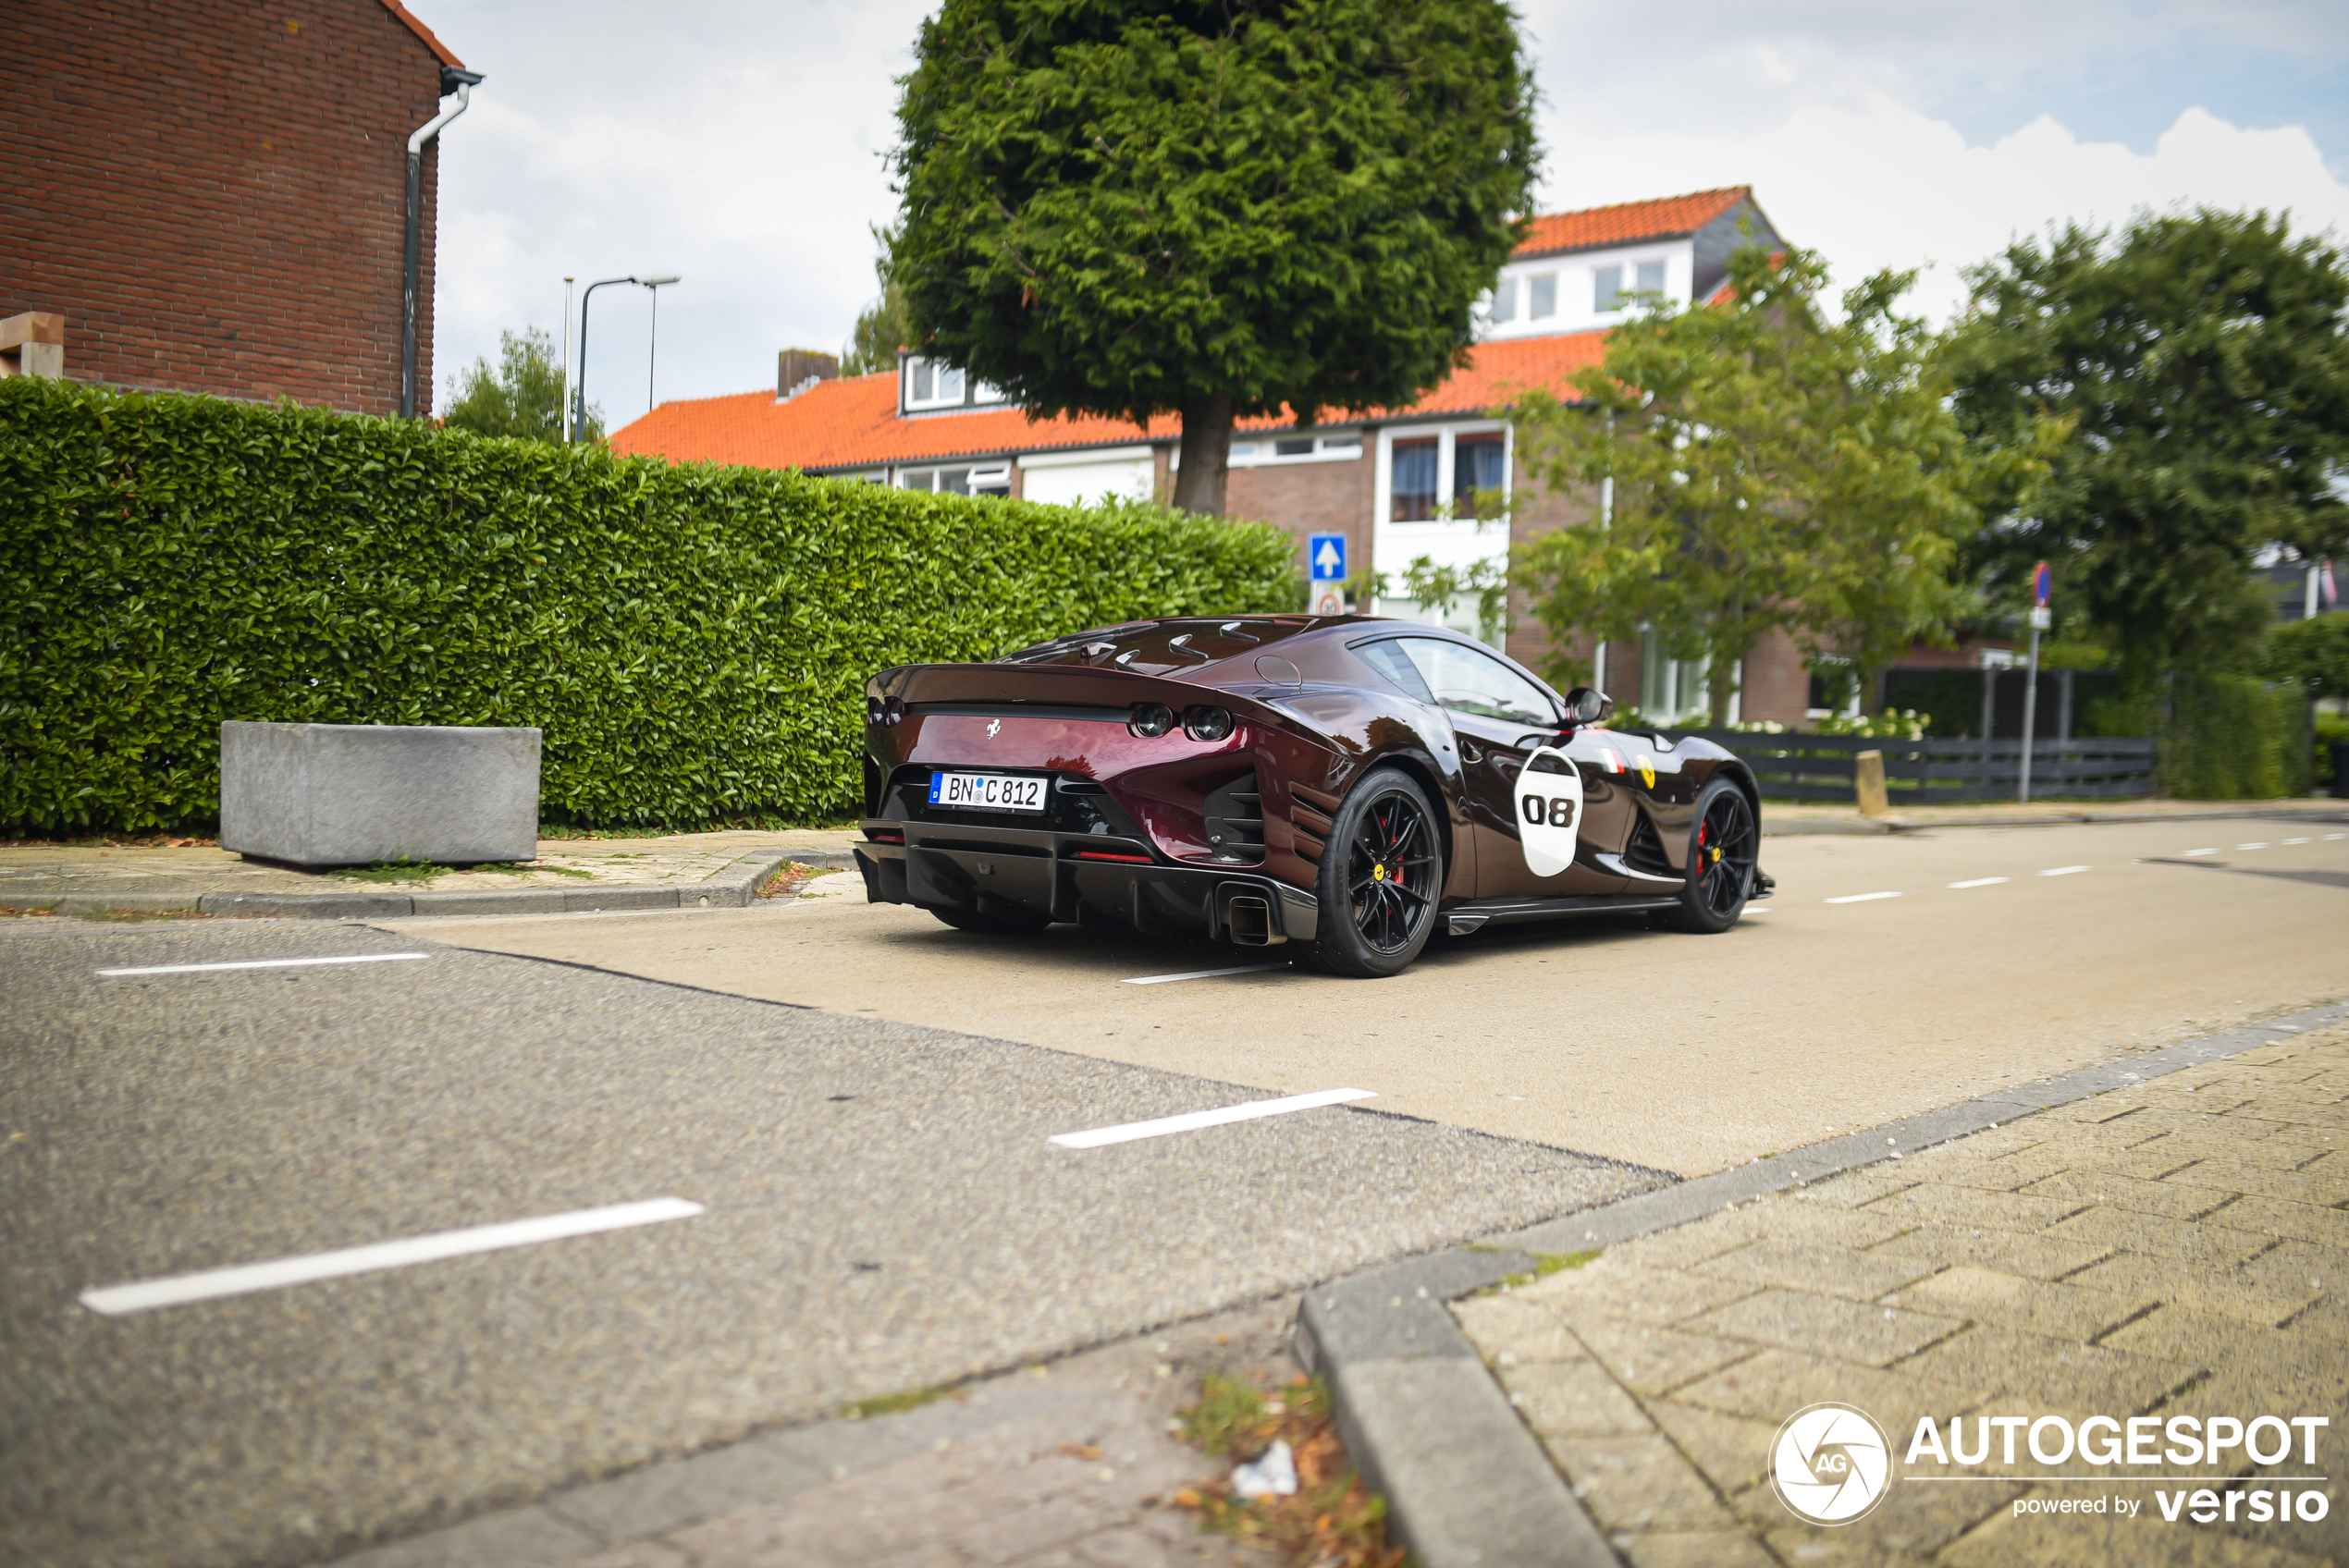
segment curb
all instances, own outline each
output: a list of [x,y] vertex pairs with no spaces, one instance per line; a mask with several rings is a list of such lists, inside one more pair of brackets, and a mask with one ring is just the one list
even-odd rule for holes
[[1764,837],[1829,836],[1887,836],[1959,828],[2161,823],[2235,819],[2323,822],[2349,820],[2349,802],[2323,804],[2299,810],[2278,810],[2271,804],[2192,812],[2055,811],[2027,817],[1962,817],[1941,820],[1903,820],[1897,815],[1882,819],[1806,818],[1782,819],[1779,827],[1770,827],[1765,800]]
[[774,850],[743,855],[699,882],[677,886],[616,884],[599,888],[562,888],[408,893],[367,888],[323,892],[220,892],[198,894],[164,892],[69,893],[0,896],[0,910],[44,910],[59,915],[90,915],[120,912],[370,921],[416,916],[539,914],[577,912],[746,907],[782,864],[849,865],[854,856],[842,852]]
[[1701,1219],[1740,1203],[1888,1159],[2349,1019],[2349,1002],[2334,1002],[2006,1090],[1494,1237],[1490,1243],[1420,1256],[1310,1290],[1300,1304],[1295,1334],[1300,1362],[1327,1379],[1347,1453],[1372,1488],[1384,1495],[1396,1535],[1418,1567],[1616,1568],[1621,1560],[1570,1492],[1542,1446],[1492,1378],[1445,1304],[1534,1267],[1534,1256],[1607,1246]]

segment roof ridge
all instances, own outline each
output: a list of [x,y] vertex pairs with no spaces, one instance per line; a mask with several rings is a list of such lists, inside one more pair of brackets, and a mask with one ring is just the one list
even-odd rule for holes
[[421,40],[443,65],[461,69],[464,64],[448,47],[441,43],[428,27],[399,0],[381,0],[386,7]]
[[1672,195],[1602,204],[1591,207],[1530,214],[1536,219],[1582,216],[1632,208],[1655,206],[1682,202],[1691,202],[1708,197],[1740,195],[1750,197],[1753,187],[1750,183],[1730,187],[1712,188]]

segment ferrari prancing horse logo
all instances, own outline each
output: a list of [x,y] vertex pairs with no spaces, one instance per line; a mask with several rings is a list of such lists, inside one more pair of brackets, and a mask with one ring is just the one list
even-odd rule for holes
[[999,733],[1002,724],[1001,718],[991,719],[987,729],[987,735],[990,740]]

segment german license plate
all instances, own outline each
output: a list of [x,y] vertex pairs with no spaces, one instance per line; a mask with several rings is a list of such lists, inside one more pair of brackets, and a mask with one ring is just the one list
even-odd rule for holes
[[930,804],[952,809],[968,809],[1029,813],[1044,812],[1048,779],[1036,778],[953,772],[933,773],[928,799]]

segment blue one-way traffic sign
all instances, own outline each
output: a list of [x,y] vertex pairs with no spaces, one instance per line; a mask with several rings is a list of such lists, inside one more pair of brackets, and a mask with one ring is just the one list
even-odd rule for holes
[[1347,578],[1346,560],[1347,537],[1341,533],[1317,533],[1310,536],[1308,553],[1311,579],[1315,582],[1342,582]]

